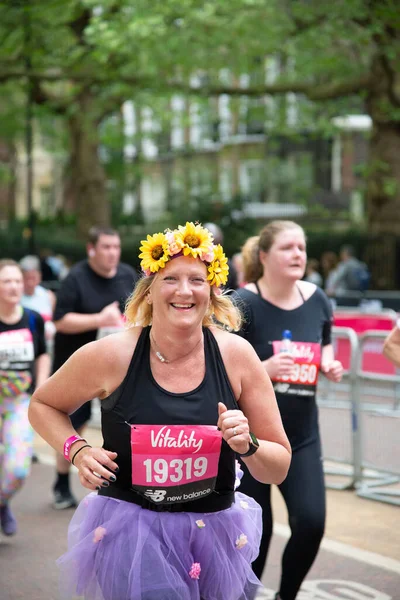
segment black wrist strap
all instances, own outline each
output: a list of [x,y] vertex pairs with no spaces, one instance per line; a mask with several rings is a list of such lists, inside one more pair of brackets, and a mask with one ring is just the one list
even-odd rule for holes
[[246,453],[240,454],[238,455],[241,457],[247,457],[251,456],[258,450],[259,446],[259,442],[255,436],[252,432],[249,432],[249,438],[250,436],[249,443],[249,448]]
[[91,448],[92,446],[88,444],[84,444],[86,445],[81,446],[74,454],[71,460],[71,462],[74,466],[74,460],[78,453],[83,449],[87,447],[89,447]]
[[249,442],[249,448],[247,452],[243,454],[239,454],[240,457],[247,457],[251,456],[258,450],[258,446],[256,446],[252,444]]

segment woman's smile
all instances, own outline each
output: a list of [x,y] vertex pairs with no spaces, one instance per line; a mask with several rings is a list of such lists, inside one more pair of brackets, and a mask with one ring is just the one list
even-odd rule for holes
[[173,303],[171,303],[171,306],[176,309],[181,310],[189,310],[195,306],[195,304],[191,303],[191,304]]

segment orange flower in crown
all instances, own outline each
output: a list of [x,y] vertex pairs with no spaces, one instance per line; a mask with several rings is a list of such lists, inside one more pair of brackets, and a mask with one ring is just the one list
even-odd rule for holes
[[197,223],[187,222],[185,226],[180,226],[174,230],[167,230],[163,233],[156,233],[141,242],[139,258],[141,258],[141,267],[144,273],[148,276],[157,272],[171,259],[180,255],[198,258],[207,264],[208,274],[207,279],[211,285],[219,286],[226,284],[229,270],[227,260],[221,245],[215,245],[210,231]]

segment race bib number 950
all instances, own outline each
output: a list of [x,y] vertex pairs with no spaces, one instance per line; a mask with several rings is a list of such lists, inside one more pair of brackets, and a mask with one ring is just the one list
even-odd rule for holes
[[[292,353],[294,360],[294,364],[290,375],[273,377],[273,381],[285,382],[296,385],[305,386],[316,386],[317,382],[321,359],[321,349],[319,344],[307,342],[291,342]],[[274,341],[273,346],[274,354],[280,353],[280,341]]]

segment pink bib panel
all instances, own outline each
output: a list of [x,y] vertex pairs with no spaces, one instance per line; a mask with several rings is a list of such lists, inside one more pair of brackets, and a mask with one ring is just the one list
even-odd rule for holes
[[[321,349],[319,344],[308,342],[291,342],[292,352],[294,360],[294,366],[290,376],[275,376],[272,381],[283,382],[297,386],[310,386],[315,387],[317,383],[321,360]],[[280,353],[281,341],[273,341],[273,350],[275,354]]]
[[170,505],[176,503],[188,502],[211,494],[215,487],[222,442],[222,435],[216,426],[196,425],[135,425],[131,425],[131,435],[132,489],[144,496],[154,503]]

